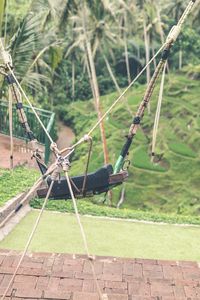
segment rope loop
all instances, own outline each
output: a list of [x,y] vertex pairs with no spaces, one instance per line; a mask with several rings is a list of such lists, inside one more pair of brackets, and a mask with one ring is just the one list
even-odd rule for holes
[[59,150],[56,143],[54,142],[52,142],[50,146],[50,148],[52,151],[53,152],[56,154],[59,154]]
[[173,26],[167,37],[167,43],[172,43],[176,41],[181,31],[181,26],[177,25],[176,25],[174,26]]
[[131,164],[131,161],[129,159],[125,159],[127,160],[124,160],[124,162],[122,166],[122,171],[128,171],[129,168]]

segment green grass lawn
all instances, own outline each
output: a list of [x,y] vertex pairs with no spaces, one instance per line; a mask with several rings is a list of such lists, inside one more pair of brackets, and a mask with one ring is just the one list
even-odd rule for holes
[[[85,229],[89,244],[90,252],[97,255],[116,256],[122,257],[141,258],[158,259],[189,260],[200,261],[200,227],[196,227],[154,224],[137,223],[125,221],[103,219],[83,216],[81,219]],[[30,248],[30,250],[35,251],[77,253],[84,253],[83,245],[79,229],[74,215],[56,213],[45,211],[40,224]],[[32,211],[29,215],[24,218],[21,222],[5,240],[0,243],[1,248],[22,250],[26,242],[34,222],[38,214],[38,211]]]

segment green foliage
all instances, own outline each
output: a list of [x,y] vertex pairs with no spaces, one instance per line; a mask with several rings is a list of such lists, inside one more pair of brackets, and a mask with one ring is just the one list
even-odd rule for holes
[[18,29],[10,41],[9,49],[11,53],[13,64],[16,69],[15,73],[19,81],[27,86],[32,91],[38,90],[43,88],[44,82],[47,84],[49,82],[49,78],[43,74],[34,69],[34,61],[36,57],[41,50],[42,45],[41,41],[40,26],[41,21],[38,15],[34,16],[32,14],[28,14],[21,22]]
[[[198,97],[200,90],[198,81],[190,81],[186,76],[175,74],[171,74],[166,79],[166,83],[164,97],[157,143],[155,163],[151,163],[149,145],[151,141],[152,132],[154,117],[145,115],[142,122],[142,126],[135,138],[130,153],[131,166],[129,170],[130,175],[125,190],[125,200],[122,207],[130,209],[164,213],[172,213],[186,215],[198,215],[200,210],[198,185],[199,169],[200,164],[198,152],[200,147],[199,132],[199,125],[196,111],[199,106]],[[105,125],[110,158],[111,164],[115,163],[125,140],[124,138],[130,125],[132,119],[132,115],[128,111],[126,104],[126,99],[116,106],[114,110],[105,121]],[[67,118],[70,122],[79,138],[90,129],[96,121],[96,117],[91,101],[84,102],[80,101],[74,103],[68,107]],[[93,149],[90,167],[90,171],[97,169],[103,164],[102,148],[101,148],[99,131],[97,129],[93,136]],[[87,151],[87,144],[77,148],[73,159],[71,173],[72,175],[83,173],[85,164]],[[145,87],[139,85],[131,90],[126,97],[131,111],[135,112],[143,96]],[[104,112],[117,96],[115,93],[102,97],[101,100]],[[156,108],[159,89],[157,87],[153,98],[152,107],[152,115]],[[113,205],[116,205],[119,200],[121,187],[118,187],[113,197]],[[97,197],[96,203],[103,198]]]
[[182,143],[174,142],[173,143],[169,143],[169,149],[176,153],[187,157],[196,158],[197,156],[197,154],[193,151],[186,145]]
[[189,63],[195,65],[199,63],[200,43],[199,35],[197,31],[193,28],[189,26],[185,27],[176,43],[174,45],[173,53],[173,57],[169,58],[172,63],[173,68],[178,68],[178,55],[180,48],[183,52],[183,65],[188,65]]
[[39,176],[39,172],[33,169],[31,170],[27,168],[22,167],[18,167],[13,170],[13,171],[2,169],[0,169],[0,195],[1,193],[0,201],[0,206],[3,206],[6,202],[7,201],[13,197],[14,197],[20,193],[24,192],[33,185],[33,184],[37,179]]
[[[90,84],[85,63],[85,53],[82,30],[82,22],[77,23],[83,11],[79,1],[49,1],[39,0],[31,1],[31,7],[28,8],[29,1],[21,0],[17,2],[12,0],[8,16],[8,37],[13,36],[11,47],[14,62],[19,79],[26,78],[21,83],[28,85],[29,92],[38,104],[46,108],[54,109],[59,117],[73,127],[79,137],[88,132],[97,119],[93,101],[78,101],[92,98]],[[186,76],[169,74],[165,91],[165,100],[163,104],[160,130],[157,149],[156,164],[152,164],[148,155],[148,150],[153,122],[152,116],[145,116],[140,133],[136,137],[134,141],[135,148],[129,153],[135,167],[130,167],[130,177],[127,183],[125,201],[123,207],[127,208],[148,210],[154,212],[163,212],[183,214],[198,214],[200,210],[199,204],[198,179],[199,158],[196,154],[200,147],[199,134],[199,121],[197,117],[200,90],[198,82],[189,80]],[[87,26],[91,41],[100,91],[102,95],[115,90],[102,57],[102,53],[107,56],[112,70],[121,88],[127,85],[127,74],[124,51],[123,32],[127,34],[128,53],[132,77],[137,74],[145,62],[145,52],[141,14],[139,3],[131,3],[133,9],[126,11],[126,6],[121,6],[121,1],[102,2],[98,5],[96,1],[87,1]],[[121,148],[125,135],[132,119],[132,112],[135,112],[144,92],[144,87],[139,85],[128,93],[124,102],[119,104],[105,121],[111,163],[115,163]],[[183,64],[199,64],[200,42],[197,28],[191,29],[193,21],[189,20],[179,40],[175,45],[169,65],[176,70],[178,66],[178,55],[180,48],[183,52]],[[155,9],[155,1],[152,6],[145,7],[145,16],[152,44],[156,51],[160,46],[160,27]],[[166,33],[179,17],[185,7],[185,3],[168,1],[167,5],[169,9],[165,10],[165,3],[161,0],[161,18],[166,25],[164,29]],[[90,167],[92,171],[103,163],[103,158],[99,131],[95,131],[94,145]],[[80,173],[80,169],[84,170],[87,151],[87,146],[83,145],[74,153],[72,173]],[[102,97],[102,108],[104,112],[118,95],[114,93]],[[73,78],[72,65],[75,61],[75,90],[74,95],[72,86]],[[120,186],[114,194],[114,205],[118,202],[120,191]],[[123,28],[124,13],[128,14],[127,28]],[[41,92],[34,92],[37,84],[45,89]],[[184,146],[174,145],[175,141],[181,141]],[[153,101],[151,110],[155,112],[156,103]],[[146,83],[145,75],[140,79],[140,83]],[[58,30],[60,23],[64,21],[62,31]],[[166,12],[171,11],[170,15],[173,20],[166,16]],[[34,11],[34,17],[30,17],[29,11]],[[176,155],[178,153],[187,156],[187,161],[184,156]],[[52,42],[57,44],[50,48]],[[42,84],[48,79],[47,84]],[[198,17],[194,22],[198,23]],[[199,73],[197,67],[197,79]],[[157,88],[155,94],[159,94]],[[40,53],[39,59],[35,60]],[[168,150],[173,148],[173,152]],[[126,0],[125,3],[131,4]]]
[[[188,216],[183,216],[174,214],[170,214],[147,212],[139,210],[125,209],[118,209],[100,205],[96,205],[88,201],[80,200],[78,202],[78,209],[80,214],[82,215],[101,216],[113,218],[127,219],[158,222],[163,222],[173,224],[189,224],[200,225],[200,217]],[[48,209],[46,210],[63,212],[74,213],[73,203],[70,201],[58,200],[54,201],[50,199],[46,207]],[[36,198],[30,202],[32,207],[36,209],[40,209],[42,205],[43,200]]]
[[[19,81],[24,77],[22,83],[27,87],[37,103],[44,107],[54,109],[62,115],[61,105],[70,103],[72,101],[92,99],[92,93],[85,63],[85,53],[83,42],[81,17],[83,12],[82,3],[78,0],[71,0],[65,1],[57,0],[46,1],[42,0],[20,0],[16,1],[10,0],[8,12],[7,40],[10,41],[12,36],[11,49],[15,68]],[[166,35],[182,13],[187,3],[168,1],[166,5],[162,0],[158,4],[155,0],[151,2],[147,1],[142,2],[125,0],[121,2],[112,1],[108,3],[104,1],[86,1],[86,26],[90,35],[100,93],[104,95],[114,91],[115,87],[111,79],[104,61],[102,54],[106,55],[120,88],[127,86],[127,72],[125,47],[124,32],[127,40],[128,55],[131,77],[135,77],[145,63],[145,50],[143,34],[142,18],[145,18],[152,46],[157,50],[160,46],[160,40],[164,30]],[[197,6],[193,17],[188,22],[174,47],[173,55],[170,59],[170,68],[178,69],[178,57],[180,48],[183,53],[183,65],[199,63],[200,44],[198,30],[198,21],[199,11]],[[75,92],[72,87],[72,67],[75,62]],[[146,83],[145,75],[139,79],[141,83]],[[157,4],[159,7],[161,23],[157,15]],[[50,47],[51,44],[58,42],[59,46]],[[40,57],[34,62],[40,52]],[[123,20],[127,14],[127,21]],[[192,22],[196,25],[193,29]]]
[[190,78],[195,79],[200,79],[200,64],[196,65],[193,65],[189,64],[189,65],[184,67],[183,71],[187,73]]
[[154,171],[161,172],[165,172],[166,170],[166,169],[162,167],[158,164],[159,165],[152,164],[150,161],[150,157],[148,156],[148,152],[147,148],[143,147],[142,147],[140,148],[139,148],[134,152],[132,160],[133,162],[134,167],[136,167],[142,169]]

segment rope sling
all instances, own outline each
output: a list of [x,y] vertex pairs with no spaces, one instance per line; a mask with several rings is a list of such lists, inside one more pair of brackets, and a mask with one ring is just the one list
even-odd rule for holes
[[[84,188],[86,194],[88,187],[88,181],[95,184],[95,188],[91,189],[101,193],[104,190],[109,189],[123,182],[122,177],[117,181],[115,176],[123,175],[123,165],[134,137],[136,134],[144,114],[144,112],[150,100],[157,80],[160,74],[163,70],[169,56],[170,50],[180,33],[183,24],[194,5],[196,0],[189,1],[189,3],[178,24],[173,27],[165,43],[151,60],[148,64],[150,64],[161,51],[164,50],[160,61],[148,86],[142,101],[130,127],[126,142],[123,147],[120,155],[113,170],[111,165],[103,167],[103,168],[99,170],[105,169],[101,175],[102,176],[107,173],[108,177],[106,179],[107,185],[98,189],[95,181],[99,175],[98,172],[91,174],[87,174],[92,144],[91,135],[100,123],[123,97],[129,89],[145,70],[147,67],[146,65],[143,69],[122,94],[111,106],[101,118],[94,126],[89,133],[79,140],[76,144],[71,147],[59,150],[53,141],[22,88],[15,76],[12,68],[11,59],[9,55],[4,49],[2,41],[0,39],[0,52],[5,64],[0,66],[0,73],[6,77],[11,89],[13,97],[16,103],[16,107],[18,111],[19,119],[28,137],[32,144],[34,151],[34,155],[43,176],[35,183],[31,190],[36,190],[43,180],[47,181],[49,188],[46,194],[44,203],[32,230],[22,255],[10,281],[3,294],[0,300],[4,300],[12,284],[24,258],[28,250],[40,221],[47,202],[52,193],[54,186],[61,181],[59,177],[61,170],[65,173],[66,186],[68,188],[66,196],[72,199],[76,216],[80,229],[86,253],[91,264],[93,277],[101,300],[108,300],[107,294],[102,293],[98,283],[94,267],[93,260],[89,253],[88,246],[85,234],[79,215],[75,198],[77,190],[74,191],[74,187],[73,178],[69,177],[68,172],[70,165],[69,158],[77,146],[84,142],[90,142],[89,152],[88,157],[85,175],[83,176],[82,189]],[[35,115],[51,142],[51,148],[57,160],[47,169],[41,158],[37,140],[34,135],[29,126],[23,108],[21,92],[29,104]],[[22,202],[27,200],[27,194]],[[68,153],[64,156],[62,154],[66,152]],[[127,178],[127,171],[125,176]]]

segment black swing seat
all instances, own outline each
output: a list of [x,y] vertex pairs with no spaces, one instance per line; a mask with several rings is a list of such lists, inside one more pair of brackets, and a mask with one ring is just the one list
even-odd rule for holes
[[[115,174],[113,174],[113,169],[112,165],[107,165],[103,167],[92,173],[89,173],[86,178],[85,191],[82,190],[85,177],[85,175],[76,176],[70,178],[73,192],[76,198],[80,198],[87,197],[103,193],[108,191],[115,186],[120,185],[128,177],[128,173],[125,171]],[[71,199],[71,196],[67,182],[65,177],[61,177],[59,180],[55,181],[50,195],[50,199]],[[48,188],[46,187],[38,190],[37,193],[38,197],[42,198],[46,196]],[[51,178],[48,178],[47,181],[49,187],[51,183]]]

